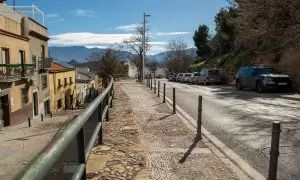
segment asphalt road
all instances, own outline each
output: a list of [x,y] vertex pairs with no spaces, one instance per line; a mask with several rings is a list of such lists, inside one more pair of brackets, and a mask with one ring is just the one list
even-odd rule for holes
[[203,95],[203,126],[251,165],[255,169],[267,177],[268,171],[269,154],[271,142],[271,134],[272,122],[277,120],[281,122],[282,131],[280,137],[280,151],[278,173],[278,179],[300,179],[300,95],[295,94],[273,93],[265,93],[261,94],[248,90],[238,91],[231,87],[225,86],[207,86],[191,85],[165,81],[160,79],[161,83],[166,82],[166,96],[171,99],[172,95],[172,87],[176,88],[176,101],[179,106],[195,119],[197,119],[198,96]]

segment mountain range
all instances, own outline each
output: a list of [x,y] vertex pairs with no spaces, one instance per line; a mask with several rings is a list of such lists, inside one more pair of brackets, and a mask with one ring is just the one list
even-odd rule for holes
[[[83,63],[81,62],[86,62],[86,58],[88,58],[91,53],[97,52],[104,55],[107,50],[108,49],[96,48],[88,48],[84,46],[68,46],[64,47],[52,46],[50,47],[49,48],[50,56],[54,58],[56,60],[64,61],[68,62],[72,60],[76,60],[78,62]],[[154,59],[160,62],[166,57],[167,53],[167,50],[166,52],[162,52],[154,55],[148,55],[149,58]],[[119,58],[124,59],[128,59],[134,55],[130,52],[124,51],[117,51],[119,52],[114,52],[119,54]],[[191,49],[187,49],[187,54],[188,54],[195,58],[196,56],[196,49],[194,48],[189,48]]]

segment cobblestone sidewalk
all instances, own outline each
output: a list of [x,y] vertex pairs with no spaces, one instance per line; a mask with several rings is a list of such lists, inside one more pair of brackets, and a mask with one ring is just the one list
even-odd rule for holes
[[204,137],[202,140],[197,137],[195,131],[189,129],[177,115],[173,115],[171,111],[166,104],[163,104],[161,99],[157,98],[157,94],[155,94],[143,85],[138,84],[133,81],[121,81],[120,83],[122,88],[129,97],[137,122],[140,138],[145,149],[147,160],[150,170],[151,179],[157,179],[164,180],[168,179],[173,180],[180,180],[184,179],[193,180],[215,180],[220,179],[224,180],[247,179],[237,168],[233,168],[232,163],[206,139]]
[[121,89],[120,85],[116,84],[115,89],[115,98],[113,102],[113,109],[110,109],[109,114],[110,118],[109,121],[104,123],[103,128],[103,145],[94,147],[90,156],[87,167],[88,179],[95,179],[106,180],[111,179],[121,179],[119,180],[130,179],[145,180],[149,179],[145,157],[142,145],[139,138],[138,129],[136,125],[136,119],[132,107],[129,103],[129,98]]
[[226,160],[228,159],[223,155],[207,140],[205,138],[201,140],[197,137],[195,132],[189,129],[181,120],[177,115],[173,115],[171,111],[166,104],[162,104],[156,95],[147,90],[145,86],[137,84],[134,80],[124,80],[117,83],[115,87],[115,93],[114,107],[110,112],[110,121],[104,123],[104,145],[99,146],[95,146],[88,162],[87,170],[89,179],[99,179],[103,180],[114,179],[136,179],[140,180],[147,179],[172,180],[193,179],[197,180],[201,179],[210,180],[220,179],[225,180],[246,179],[248,178],[241,178]]

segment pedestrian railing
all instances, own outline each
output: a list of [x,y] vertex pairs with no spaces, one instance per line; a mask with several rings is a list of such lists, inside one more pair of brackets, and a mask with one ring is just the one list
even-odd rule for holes
[[93,101],[89,105],[81,114],[77,116],[60,130],[54,137],[52,141],[26,166],[22,172],[15,177],[15,179],[29,180],[48,179],[86,179],[86,167],[88,159],[97,138],[98,136],[98,144],[102,144],[102,127],[104,119],[108,120],[109,106],[112,107],[112,101],[114,92],[113,85],[113,78],[110,76],[110,82],[107,88]]

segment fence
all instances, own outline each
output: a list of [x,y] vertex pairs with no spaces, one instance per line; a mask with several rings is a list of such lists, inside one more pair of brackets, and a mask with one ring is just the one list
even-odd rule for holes
[[98,137],[98,143],[102,145],[102,124],[104,119],[108,120],[109,106],[112,106],[113,92],[114,94],[112,76],[110,82],[106,89],[93,101],[89,105],[81,114],[76,117],[59,131],[47,147],[43,149],[23,171],[14,178],[17,179],[31,180],[46,179],[86,179],[86,164],[97,137]]

